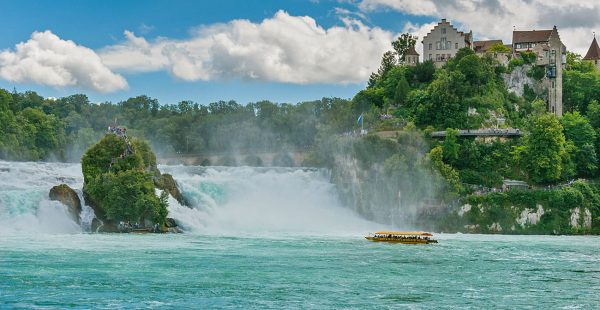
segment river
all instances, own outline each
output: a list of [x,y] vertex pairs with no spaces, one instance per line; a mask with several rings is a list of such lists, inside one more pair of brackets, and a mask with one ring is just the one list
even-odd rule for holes
[[0,308],[89,308],[112,309],[150,308],[165,309],[205,308],[324,309],[352,308],[359,309],[543,308],[600,309],[600,238],[593,236],[526,236],[435,234],[440,244],[421,246],[374,243],[364,240],[363,234],[384,227],[364,220],[340,204],[324,171],[305,169],[203,168],[197,167],[163,166],[161,170],[172,173],[194,205],[193,209],[181,206],[171,199],[169,212],[187,231],[183,234],[92,234],[71,220],[61,205],[46,198],[50,187],[62,182],[80,190],[82,181],[79,164],[13,163],[0,161]]

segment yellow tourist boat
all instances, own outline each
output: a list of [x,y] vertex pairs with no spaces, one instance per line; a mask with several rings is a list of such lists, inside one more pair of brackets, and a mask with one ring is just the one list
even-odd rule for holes
[[379,242],[404,243],[402,244],[423,244],[438,243],[437,240],[433,239],[433,235],[431,233],[423,232],[400,232],[380,231],[382,232],[369,233],[369,235],[365,237],[368,240]]

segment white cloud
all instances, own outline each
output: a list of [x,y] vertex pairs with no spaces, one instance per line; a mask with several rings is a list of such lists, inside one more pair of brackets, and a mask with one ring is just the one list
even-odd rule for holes
[[433,1],[427,0],[364,0],[359,4],[359,8],[366,11],[371,11],[376,10],[380,8],[385,7],[399,11],[406,12],[410,14],[417,15],[434,15],[436,11],[436,6]]
[[[476,39],[502,39],[507,43],[511,43],[513,26],[519,30],[550,29],[555,25],[557,26],[562,40],[569,50],[581,54],[585,54],[591,42],[593,31],[600,32],[600,2],[596,0],[448,0],[441,1],[433,0],[363,0],[357,5],[361,10],[368,12],[379,10],[393,10],[416,16],[426,16],[438,18],[446,18],[461,30],[466,31],[473,30]],[[414,29],[420,29],[422,25],[409,25]]]
[[69,40],[63,40],[48,30],[44,32],[34,32],[28,41],[17,44],[14,51],[6,50],[0,52],[0,78],[14,82],[31,82],[44,85],[57,86],[74,86],[101,92],[110,92],[127,88],[127,82],[122,76],[114,73],[102,63],[101,59],[93,50],[76,44]]
[[306,16],[291,16],[283,11],[279,11],[271,18],[266,19],[259,23],[254,23],[247,20],[236,20],[223,24],[217,24],[199,28],[194,31],[191,38],[184,40],[175,40],[164,38],[149,41],[130,32],[125,31],[126,41],[120,44],[104,48],[99,53],[104,63],[112,69],[133,72],[144,72],[162,70],[168,70],[173,76],[187,81],[237,78],[290,83],[349,83],[365,81],[378,66],[382,54],[391,48],[391,42],[397,34],[374,27],[369,27],[357,20],[347,17],[342,19],[345,25],[325,28],[317,24],[313,18]]

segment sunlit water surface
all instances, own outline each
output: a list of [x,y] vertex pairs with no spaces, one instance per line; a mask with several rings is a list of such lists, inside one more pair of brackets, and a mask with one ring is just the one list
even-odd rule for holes
[[0,308],[106,308],[272,308],[352,308],[363,309],[400,308],[533,308],[600,309],[600,238],[593,237],[439,235],[440,244],[424,246],[372,243],[359,236],[329,237],[276,236],[234,237],[184,234],[167,235],[74,234],[64,235],[0,236]]

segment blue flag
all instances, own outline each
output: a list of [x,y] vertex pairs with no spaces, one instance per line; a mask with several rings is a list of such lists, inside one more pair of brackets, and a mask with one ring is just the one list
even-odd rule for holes
[[363,120],[363,115],[362,114],[358,117],[357,122],[359,124],[361,124]]

